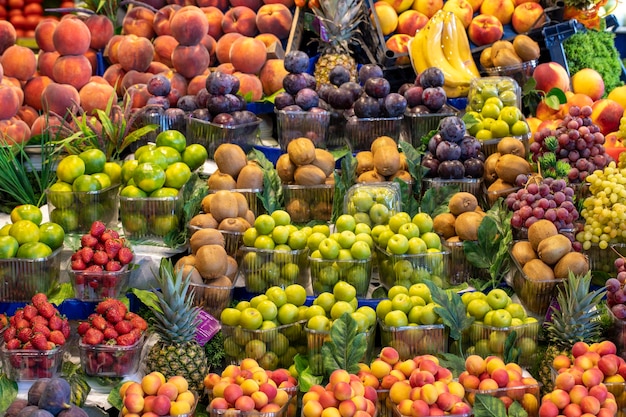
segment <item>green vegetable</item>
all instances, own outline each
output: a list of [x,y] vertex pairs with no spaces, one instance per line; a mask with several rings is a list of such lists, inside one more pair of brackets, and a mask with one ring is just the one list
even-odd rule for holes
[[220,329],[204,346],[205,352],[207,357],[207,361],[210,369],[219,369],[223,364],[225,357],[223,334]]
[[350,187],[356,183],[356,170],[357,162],[355,157],[349,152],[341,159],[341,174],[335,178],[335,182],[333,202],[332,215],[331,221],[334,223],[337,218],[343,213],[343,204],[345,196]]
[[0,374],[0,391],[2,394],[0,397],[0,412],[4,412],[10,405],[17,396],[18,392],[18,388],[16,382],[10,379],[4,374]]
[[563,46],[570,74],[574,74],[578,71],[585,68],[591,68],[597,71],[602,77],[604,81],[606,94],[624,83],[619,79],[622,72],[622,67],[619,53],[615,46],[615,33],[602,30],[588,30],[584,32],[579,32],[574,34],[563,42]]

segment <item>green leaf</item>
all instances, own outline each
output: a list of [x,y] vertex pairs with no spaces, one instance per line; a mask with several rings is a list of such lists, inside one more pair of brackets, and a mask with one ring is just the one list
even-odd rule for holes
[[466,307],[462,300],[460,295],[456,292],[443,290],[437,286],[430,280],[425,280],[424,282],[430,290],[432,300],[437,306],[433,309],[441,318],[443,322],[449,329],[450,337],[455,340],[459,340],[466,329],[468,329],[474,320],[473,317],[467,315]]
[[67,299],[72,298],[75,296],[73,285],[69,282],[64,282],[66,283],[61,283],[54,287],[50,291],[47,295],[49,301],[57,306]]
[[263,152],[257,149],[253,149],[248,156],[249,159],[256,161],[263,170],[264,174],[263,179],[263,190],[259,193],[259,197],[266,211],[270,213],[281,208],[283,204],[283,194],[282,183],[274,166],[266,157]]
[[556,87],[553,88],[547,92],[546,97],[547,98],[556,97],[558,100],[559,104],[564,104],[567,102],[567,98],[563,90],[560,89]]
[[482,121],[476,118],[473,114],[469,113],[465,113],[462,117],[462,119],[464,122],[467,130],[469,130]]
[[112,388],[107,398],[108,403],[112,405],[115,409],[121,410],[123,406],[122,398],[121,397],[119,391],[124,382],[120,382]]
[[474,403],[473,410],[474,417],[507,417],[506,409],[503,402],[499,399],[495,397],[489,395],[483,394],[476,394]]
[[298,380],[299,390],[302,392],[308,392],[313,385],[317,385],[321,383],[324,377],[315,375],[311,371],[308,359],[306,356],[300,354],[296,354],[294,358],[294,362],[298,373]]
[[527,412],[520,403],[516,400],[509,406],[508,410],[508,416],[511,417],[528,417],[528,413]]
[[438,356],[440,365],[450,370],[456,379],[462,372],[466,370],[465,363],[465,359],[462,357],[452,353],[447,352],[436,355]]
[[343,214],[343,205],[345,196],[350,187],[356,183],[356,168],[357,162],[355,157],[349,151],[341,160],[341,173],[335,177],[335,182],[332,213],[331,221],[334,223],[339,216]]
[[459,191],[459,187],[455,185],[450,185],[446,186],[429,188],[425,193],[421,201],[420,208],[422,212],[428,213],[433,218],[437,215],[443,213],[448,212],[448,204],[451,197]]
[[17,396],[18,392],[18,387],[16,382],[10,379],[4,374],[0,374],[0,391],[3,395],[0,395],[0,412],[4,412],[10,405]]
[[87,381],[81,365],[68,360],[65,360],[62,365],[62,372],[63,378],[69,382],[71,389],[71,403],[81,407],[85,404],[88,395],[91,390],[91,388]]
[[357,373],[359,369],[359,362],[361,361],[366,350],[366,342],[365,333],[358,333],[358,326],[356,322],[348,313],[344,313],[339,319],[333,321],[333,324],[330,330],[330,340],[324,343],[322,347],[322,353],[325,371],[328,376],[336,369],[343,369],[351,373]]
[[138,288],[131,288],[130,291],[147,307],[152,310],[157,311],[162,314],[163,312],[160,306],[159,297],[154,291],[137,289]]
[[517,363],[519,356],[519,350],[515,348],[515,345],[517,337],[517,332],[513,329],[507,336],[505,340],[504,345],[503,355],[505,363],[512,363],[510,362]]
[[416,199],[421,198],[422,190],[422,182],[424,170],[421,164],[422,152],[417,150],[408,142],[400,141],[399,146],[401,150],[405,155],[408,167],[408,171],[413,179],[413,183],[411,187],[407,187],[410,192],[410,201],[406,204],[408,209],[404,209],[413,217],[419,210],[420,201]]
[[522,87],[522,93],[528,93],[532,91],[536,91],[535,89],[536,85],[536,81],[533,77],[529,77]]

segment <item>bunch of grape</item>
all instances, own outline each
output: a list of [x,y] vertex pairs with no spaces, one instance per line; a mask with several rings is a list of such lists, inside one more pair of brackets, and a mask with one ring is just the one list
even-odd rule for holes
[[580,213],[585,221],[584,229],[576,235],[576,239],[583,244],[583,249],[588,250],[594,244],[598,244],[601,249],[606,249],[610,243],[626,243],[626,169],[618,169],[615,162],[610,162],[608,166],[602,170],[597,170],[587,177],[590,195],[583,202],[583,208]]
[[[545,219],[553,222],[559,231],[574,231],[574,222],[578,219],[579,215],[573,201],[574,190],[566,184],[565,180],[548,178],[539,183],[534,177],[529,180],[525,175],[521,175],[516,180],[525,184],[521,189],[508,195],[505,201],[509,209],[513,211],[511,222],[512,227],[520,229],[527,228],[540,219]],[[580,250],[581,244],[576,242],[575,249]]]
[[569,114],[565,116],[556,129],[542,129],[535,134],[534,141],[530,146],[533,161],[537,162],[544,153],[553,152],[558,160],[567,162],[571,167],[568,177],[569,183],[577,183],[584,182],[589,174],[597,169],[603,169],[608,163],[610,158],[606,155],[604,147],[604,136],[590,118],[592,111],[590,106],[577,107],[572,105],[569,110]]
[[626,319],[626,260],[620,256],[615,260],[614,265],[617,270],[617,274],[616,278],[610,278],[606,280],[607,300],[607,304],[617,319],[623,320]]

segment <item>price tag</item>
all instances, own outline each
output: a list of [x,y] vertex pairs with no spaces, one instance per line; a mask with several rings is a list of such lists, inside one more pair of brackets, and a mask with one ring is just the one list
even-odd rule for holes
[[211,340],[214,335],[222,328],[218,320],[204,310],[201,310],[198,316],[198,326],[196,332],[196,341],[203,347],[207,342]]

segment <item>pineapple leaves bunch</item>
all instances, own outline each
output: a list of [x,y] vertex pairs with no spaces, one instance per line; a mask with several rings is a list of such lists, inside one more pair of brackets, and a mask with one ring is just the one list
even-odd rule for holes
[[355,35],[360,33],[358,26],[365,20],[365,14],[363,8],[363,0],[320,0],[318,4],[309,3],[319,25],[320,45],[319,50],[320,56],[315,66],[314,75],[319,85],[328,83],[330,71],[337,66],[342,66],[349,70],[351,81],[356,81],[358,77],[356,61],[352,56],[350,51],[349,42],[355,39]]
[[195,335],[198,323],[200,308],[193,305],[193,294],[190,288],[190,275],[184,276],[182,268],[175,272],[171,260],[163,258],[155,278],[161,290],[160,296],[151,310],[154,315],[151,319],[152,329],[160,338],[149,352],[146,363],[147,372],[160,371],[167,378],[177,375],[181,375],[188,381],[190,389],[194,390],[199,393],[203,391],[203,378],[208,372],[207,358],[204,349],[195,340]]
[[559,307],[551,306],[551,321],[544,327],[548,346],[539,369],[539,378],[545,392],[553,391],[553,384],[551,376],[551,367],[554,358],[559,355],[564,355],[572,358],[571,349],[575,343],[581,341],[591,344],[602,339],[603,328],[600,310],[596,307],[600,305],[605,292],[604,287],[593,291],[590,290],[591,278],[591,271],[582,276],[576,276],[571,271],[568,278],[564,281],[563,286],[558,288],[556,299]]

